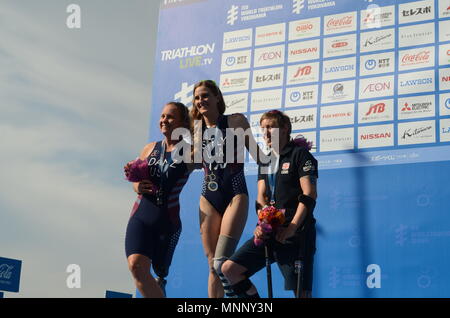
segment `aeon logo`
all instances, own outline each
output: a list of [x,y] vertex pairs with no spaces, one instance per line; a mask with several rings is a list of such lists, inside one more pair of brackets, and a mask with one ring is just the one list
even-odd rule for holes
[[327,23],[327,27],[329,28],[334,27],[339,27],[344,26],[351,25],[353,20],[352,16],[346,16],[339,19],[333,19],[335,18],[330,19]]
[[365,61],[365,68],[368,70],[373,70],[376,66],[376,60],[372,59]]
[[265,52],[260,55],[259,60],[259,61],[264,60],[264,61],[276,59],[281,59],[281,51],[276,51],[278,52]]
[[12,271],[14,267],[15,266],[10,266],[6,264],[2,264],[1,266],[0,264],[0,279],[2,278],[10,280],[8,279],[10,279],[12,275]]
[[295,91],[290,94],[290,101],[296,103],[294,102],[298,102],[301,98],[301,92],[297,91]]
[[372,83],[367,86],[364,90],[364,92],[379,92],[384,90],[388,90],[391,88],[391,84],[388,82],[389,83],[383,82],[385,83],[378,82],[380,83]]
[[225,62],[227,66],[233,66],[235,64],[236,60],[237,59],[233,56],[229,56],[231,57],[227,57]]
[[310,66],[305,66],[303,67],[299,67],[296,74],[295,73],[294,78],[298,78],[300,76],[310,75],[312,70],[312,67]]

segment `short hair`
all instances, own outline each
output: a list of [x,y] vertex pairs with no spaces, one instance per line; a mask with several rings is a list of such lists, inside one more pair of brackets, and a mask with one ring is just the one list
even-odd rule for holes
[[292,126],[291,121],[289,116],[278,110],[273,110],[266,112],[261,116],[260,121],[260,126],[262,122],[262,121],[266,119],[273,120],[276,122],[278,127],[281,128],[287,128],[288,136],[288,140],[290,139],[290,135],[292,130]]

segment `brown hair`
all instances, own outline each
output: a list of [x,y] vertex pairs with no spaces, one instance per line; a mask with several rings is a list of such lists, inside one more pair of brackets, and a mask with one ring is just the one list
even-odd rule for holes
[[218,98],[218,108],[219,114],[224,114],[226,108],[224,100],[222,93],[219,88],[213,80],[203,80],[201,81],[200,81],[196,84],[195,85],[193,89],[193,102],[192,100],[193,106],[191,111],[191,115],[194,120],[198,120],[202,119],[202,117],[195,106],[195,90],[199,87],[204,86],[210,90],[214,96]]
[[183,103],[177,102],[171,101],[173,102],[169,102],[165,105],[172,105],[176,107],[180,116],[181,116],[182,123],[182,127],[189,129],[190,129],[191,124],[190,113],[189,115],[189,110]]
[[290,136],[292,129],[292,125],[289,116],[278,110],[273,110],[266,112],[261,116],[260,121],[260,126],[262,122],[262,121],[266,119],[273,120],[277,123],[278,128],[287,128],[287,135],[288,141],[290,140]]

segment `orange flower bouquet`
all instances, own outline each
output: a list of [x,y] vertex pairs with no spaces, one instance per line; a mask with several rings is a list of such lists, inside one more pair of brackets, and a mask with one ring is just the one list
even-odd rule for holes
[[[278,209],[273,206],[267,206],[258,212],[258,224],[261,228],[264,233],[271,233],[276,231],[279,226],[285,222],[285,209]],[[254,238],[254,242],[256,246],[262,245],[263,240]]]

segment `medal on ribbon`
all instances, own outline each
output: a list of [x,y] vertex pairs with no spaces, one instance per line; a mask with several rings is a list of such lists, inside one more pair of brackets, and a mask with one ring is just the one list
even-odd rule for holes
[[206,176],[207,186],[210,191],[217,191],[218,189],[218,183],[214,180],[216,180],[216,177],[214,173],[212,173]]

